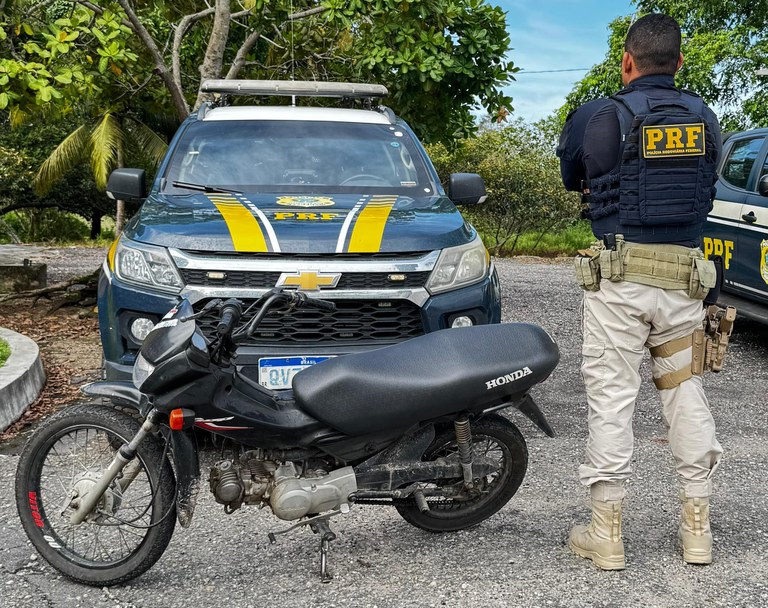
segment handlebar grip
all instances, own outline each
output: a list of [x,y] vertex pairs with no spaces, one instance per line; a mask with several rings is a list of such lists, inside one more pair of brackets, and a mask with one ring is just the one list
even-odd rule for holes
[[334,312],[336,309],[336,304],[331,301],[318,299],[307,297],[304,305],[328,312]]
[[236,321],[235,316],[235,312],[230,308],[225,309],[219,322],[217,326],[217,334],[220,336],[228,335],[231,334],[234,325]]

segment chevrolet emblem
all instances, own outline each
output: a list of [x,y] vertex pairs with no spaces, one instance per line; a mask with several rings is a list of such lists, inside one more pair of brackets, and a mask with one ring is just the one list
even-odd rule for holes
[[312,271],[302,271],[294,273],[282,273],[276,284],[277,287],[292,287],[304,290],[314,290],[335,288],[341,277],[341,273],[323,273]]

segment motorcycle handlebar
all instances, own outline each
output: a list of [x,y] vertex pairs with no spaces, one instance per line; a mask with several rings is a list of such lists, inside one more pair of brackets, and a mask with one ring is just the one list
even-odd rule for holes
[[216,329],[217,333],[220,337],[229,336],[239,321],[242,314],[242,305],[238,300],[230,299],[225,302],[222,307],[222,315]]
[[306,298],[304,305],[328,312],[334,312],[336,309],[336,303],[326,300],[318,299],[307,297]]

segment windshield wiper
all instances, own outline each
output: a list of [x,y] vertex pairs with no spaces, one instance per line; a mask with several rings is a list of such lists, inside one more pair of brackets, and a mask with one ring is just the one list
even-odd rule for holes
[[242,194],[239,190],[209,185],[191,183],[179,181],[173,181],[172,184],[175,187],[183,188],[192,190],[196,190],[208,193],[225,192],[229,193]]

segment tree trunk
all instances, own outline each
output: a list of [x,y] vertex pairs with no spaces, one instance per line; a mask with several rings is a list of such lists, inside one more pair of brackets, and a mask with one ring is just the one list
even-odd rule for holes
[[[116,204],[115,238],[119,237],[125,224],[125,201],[117,199]],[[116,168],[124,168],[124,163],[123,152],[121,147],[118,147],[117,154],[117,164]]]
[[101,221],[102,217],[101,213],[97,211],[93,211],[91,221],[90,239],[94,240],[98,238],[101,232],[102,223]]
[[[203,63],[200,67],[201,83],[207,79],[215,78],[221,78],[223,60],[229,33],[231,15],[230,0],[216,0],[213,26]],[[211,94],[199,92],[194,108],[197,109]]]

